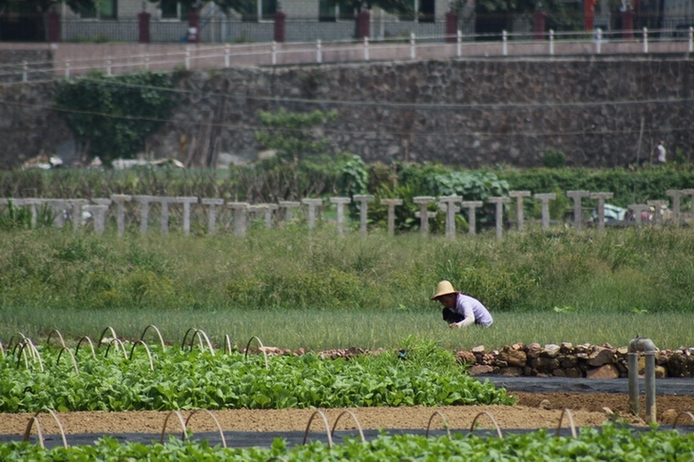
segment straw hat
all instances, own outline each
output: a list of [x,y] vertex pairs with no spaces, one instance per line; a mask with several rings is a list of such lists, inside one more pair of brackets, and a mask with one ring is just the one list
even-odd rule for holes
[[459,294],[460,292],[455,290],[450,282],[446,280],[438,282],[436,290],[436,295],[429,299],[431,300],[435,300],[442,296],[450,294]]

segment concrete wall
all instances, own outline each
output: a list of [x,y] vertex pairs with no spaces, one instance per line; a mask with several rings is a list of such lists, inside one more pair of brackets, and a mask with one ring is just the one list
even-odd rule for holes
[[[520,166],[539,166],[545,149],[563,150],[570,165],[597,166],[620,166],[635,158],[641,135],[641,158],[648,157],[658,140],[664,140],[671,157],[678,148],[691,157],[694,140],[691,128],[694,69],[694,59],[679,55],[624,58],[603,56],[544,59],[449,59],[420,61],[292,66],[269,68],[238,68],[180,73],[178,87],[187,91],[166,125],[150,137],[148,146],[154,157],[174,157],[194,165],[225,152],[251,160],[263,148],[254,141],[254,131],[260,127],[259,110],[338,110],[338,121],[325,127],[321,134],[329,139],[332,152],[349,151],[360,155],[367,161],[437,161],[471,167],[501,163]],[[73,138],[56,113],[42,108],[51,102],[52,86],[17,83],[0,88],[0,167],[7,168],[39,153],[42,148],[51,153]]]

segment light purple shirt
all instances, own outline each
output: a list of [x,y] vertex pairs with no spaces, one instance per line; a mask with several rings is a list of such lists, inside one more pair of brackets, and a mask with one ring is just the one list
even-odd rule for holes
[[456,302],[451,311],[453,311],[464,316],[464,320],[459,323],[460,327],[466,327],[476,322],[477,323],[489,327],[493,322],[492,316],[480,301],[470,296],[462,294],[458,294],[456,298]]

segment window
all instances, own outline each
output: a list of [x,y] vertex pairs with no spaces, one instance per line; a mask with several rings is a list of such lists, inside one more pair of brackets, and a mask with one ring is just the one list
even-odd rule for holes
[[183,4],[174,0],[162,0],[160,4],[163,19],[179,19],[183,21],[187,20],[190,9],[187,4]]
[[400,20],[406,21],[425,22],[435,22],[435,0],[411,0],[412,9],[415,13],[414,16],[410,14],[399,15]]
[[319,0],[319,21],[324,22],[335,22],[339,20],[353,20],[355,16],[355,12],[350,0]]
[[80,13],[81,18],[117,19],[117,0],[97,0],[94,5],[80,7]]
[[245,11],[241,11],[243,21],[250,22],[254,22],[260,20],[270,21],[274,19],[274,15],[278,10],[277,8],[278,0],[256,0],[257,2],[252,7]]

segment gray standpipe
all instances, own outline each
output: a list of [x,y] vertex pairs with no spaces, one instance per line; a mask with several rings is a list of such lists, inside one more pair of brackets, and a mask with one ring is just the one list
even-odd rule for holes
[[639,409],[638,357],[640,351],[645,355],[645,382],[646,404],[646,422],[651,423],[656,423],[655,382],[655,355],[658,350],[652,341],[646,338],[637,337],[629,342],[628,351],[628,383],[629,405],[630,409],[633,414],[638,415]]

